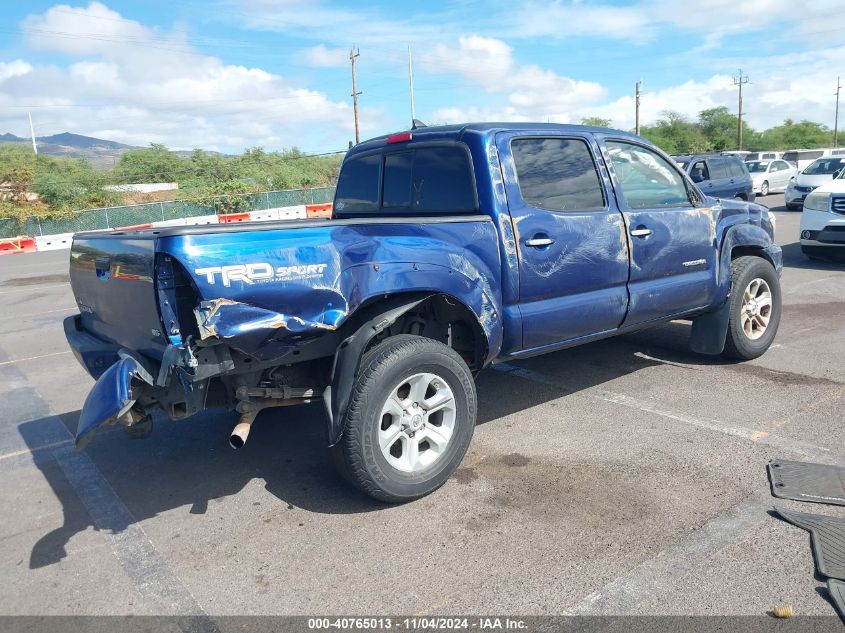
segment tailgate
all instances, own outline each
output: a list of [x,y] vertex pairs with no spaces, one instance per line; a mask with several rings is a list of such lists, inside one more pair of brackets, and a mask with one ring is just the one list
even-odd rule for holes
[[70,262],[70,281],[81,315],[82,328],[99,338],[115,343],[153,358],[160,358],[167,343],[163,336],[154,283],[155,241],[154,236],[117,234],[79,234],[74,238]]

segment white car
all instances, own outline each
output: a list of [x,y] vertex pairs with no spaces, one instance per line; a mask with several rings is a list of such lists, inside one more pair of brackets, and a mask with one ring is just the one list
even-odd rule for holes
[[802,252],[810,258],[838,255],[845,255],[845,180],[843,171],[836,178],[818,187],[805,198],[803,211],[800,224],[800,240]]
[[784,160],[756,160],[746,162],[746,166],[752,178],[753,189],[756,194],[763,196],[775,191],[785,191],[790,181],[797,176],[798,170]]
[[788,185],[785,192],[785,205],[788,210],[795,210],[800,209],[807,195],[818,187],[827,183],[838,175],[845,167],[845,156],[827,156],[816,160],[799,173]]

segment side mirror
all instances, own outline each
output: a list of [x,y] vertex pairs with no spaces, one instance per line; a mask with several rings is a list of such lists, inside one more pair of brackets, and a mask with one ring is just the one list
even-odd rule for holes
[[837,170],[833,173],[832,177],[833,179],[837,179],[839,176],[841,172],[841,170]]

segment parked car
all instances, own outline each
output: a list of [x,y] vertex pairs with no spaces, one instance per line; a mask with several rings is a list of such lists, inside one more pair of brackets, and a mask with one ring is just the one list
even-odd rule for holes
[[746,166],[752,178],[754,192],[762,196],[766,196],[771,192],[780,191],[784,191],[790,182],[798,173],[797,169],[785,161],[781,160],[757,160],[755,161],[746,162]]
[[779,160],[783,158],[784,151],[763,151],[761,152],[750,152],[744,156],[744,160],[746,163],[759,160]]
[[341,474],[366,493],[389,502],[418,498],[441,486],[457,468],[473,436],[478,405],[473,375],[496,361],[524,358],[682,318],[692,319],[691,347],[698,352],[748,360],[762,355],[773,342],[781,314],[782,249],[774,243],[771,214],[759,204],[707,197],[656,146],[629,133],[593,127],[525,123],[425,127],[370,140],[349,149],[340,169],[332,219],[76,233],[70,257],[70,282],[81,313],[65,320],[66,338],[79,361],[96,381],[79,417],[75,441],[82,447],[102,425],[119,424],[146,434],[155,410],[177,420],[217,406],[241,415],[229,438],[233,448],[244,445],[256,415],[261,409],[322,400],[326,414],[325,435]]
[[834,256],[840,258],[845,256],[845,170],[841,170],[837,177],[819,186],[805,198],[800,225],[800,240],[802,252],[812,259]]
[[845,156],[828,156],[816,160],[799,173],[788,185],[785,192],[785,205],[788,210],[797,210],[801,208],[807,195],[818,187],[826,183],[837,176],[845,166]]
[[709,154],[707,155],[681,155],[673,157],[680,167],[698,186],[705,195],[721,198],[736,199],[753,202],[755,197],[751,176],[741,158],[735,155]]

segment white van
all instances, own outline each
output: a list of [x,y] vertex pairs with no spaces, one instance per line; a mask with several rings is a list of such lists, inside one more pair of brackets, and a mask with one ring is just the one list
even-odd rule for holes
[[749,152],[744,158],[744,162],[748,163],[748,162],[760,160],[764,161],[777,160],[782,160],[784,152],[782,151],[761,151],[759,152]]
[[802,149],[783,152],[782,159],[790,163],[802,171],[814,161],[819,158],[834,155],[845,154],[845,148],[817,148],[815,149]]

